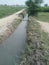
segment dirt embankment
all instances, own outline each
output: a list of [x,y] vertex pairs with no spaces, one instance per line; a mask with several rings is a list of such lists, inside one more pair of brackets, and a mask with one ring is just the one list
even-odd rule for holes
[[24,10],[25,9],[22,10],[17,12],[12,15],[8,16],[4,18],[0,19],[0,44],[7,38],[8,38],[11,33],[15,30],[18,25],[22,20],[23,18],[21,14]]
[[20,65],[47,65],[47,59],[45,57],[45,51],[43,45],[44,44],[45,44],[42,39],[42,38],[41,34],[42,36],[41,29],[39,23],[32,19],[34,18],[30,17],[28,22],[27,31],[27,43],[25,51],[23,55],[22,56],[22,60],[21,58],[22,62],[21,61]]
[[40,21],[35,18],[33,18],[34,20],[40,24],[42,30],[45,32],[49,33],[49,23],[47,22]]

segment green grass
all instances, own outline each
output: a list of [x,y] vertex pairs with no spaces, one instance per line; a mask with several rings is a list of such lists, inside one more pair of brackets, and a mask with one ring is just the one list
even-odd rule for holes
[[37,14],[39,15],[36,17],[36,18],[41,21],[45,22],[49,22],[49,13],[47,12],[41,12]]
[[43,45],[45,52],[45,57],[47,60],[47,65],[49,65],[49,34],[43,31],[40,33],[42,34],[41,37],[44,43]]
[[2,18],[12,14],[24,8],[25,7],[17,6],[4,6],[6,5],[2,6],[4,5],[0,5],[0,18]]

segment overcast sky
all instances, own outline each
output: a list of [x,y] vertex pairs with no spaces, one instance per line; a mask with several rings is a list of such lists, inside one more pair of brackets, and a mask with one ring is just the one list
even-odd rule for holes
[[[19,4],[20,5],[24,5],[26,0],[0,0],[0,4],[4,4],[13,5]],[[44,0],[44,4],[46,4],[46,2],[49,6],[49,0]]]

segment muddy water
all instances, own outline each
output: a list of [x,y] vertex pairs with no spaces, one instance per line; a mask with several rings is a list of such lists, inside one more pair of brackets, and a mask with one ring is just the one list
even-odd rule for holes
[[26,29],[28,17],[26,16],[22,22],[15,31],[8,39],[4,41],[5,42],[1,44],[0,47],[0,65],[15,65],[15,62],[17,62],[20,54],[23,50],[24,51],[26,43],[26,36],[27,38],[26,33]]

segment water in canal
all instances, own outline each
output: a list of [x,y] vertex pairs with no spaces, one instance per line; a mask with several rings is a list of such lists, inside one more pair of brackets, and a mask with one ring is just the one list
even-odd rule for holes
[[0,65],[15,65],[15,62],[19,59],[16,57],[19,57],[20,53],[25,49],[26,41],[26,29],[28,17],[26,15],[24,19],[22,22],[15,31],[8,39],[4,41],[5,42],[1,44],[0,47]]

